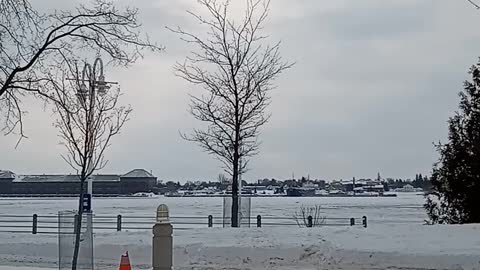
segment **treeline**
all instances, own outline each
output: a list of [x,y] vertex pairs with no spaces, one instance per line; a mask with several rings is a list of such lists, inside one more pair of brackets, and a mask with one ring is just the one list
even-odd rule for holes
[[416,174],[414,180],[410,179],[399,179],[387,178],[386,181],[387,186],[388,184],[388,189],[392,189],[401,188],[408,184],[414,187],[415,188],[421,188],[426,191],[430,191],[432,187],[431,180],[430,178],[426,176],[422,176],[422,174]]

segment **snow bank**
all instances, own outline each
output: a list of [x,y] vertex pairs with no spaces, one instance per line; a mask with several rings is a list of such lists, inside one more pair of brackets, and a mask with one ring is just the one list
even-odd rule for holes
[[[207,229],[175,230],[174,234],[175,256],[175,269],[290,269],[294,267],[298,269],[332,269],[384,269],[389,267],[392,269],[480,269],[480,225],[448,226],[402,225],[395,226],[374,225],[368,228],[353,227],[337,228],[332,227],[318,228],[257,228],[227,229],[217,228]],[[110,269],[117,266],[122,252],[128,250],[135,269],[148,269],[151,264],[151,232],[121,232],[97,234],[95,238],[95,252],[97,269]],[[5,265],[56,266],[57,254],[56,236],[34,236],[30,235],[11,237],[0,234],[2,241],[0,245],[0,261]]]

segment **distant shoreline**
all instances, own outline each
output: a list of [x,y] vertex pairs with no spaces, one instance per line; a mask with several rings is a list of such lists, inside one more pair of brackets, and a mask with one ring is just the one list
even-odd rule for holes
[[[218,197],[229,197],[232,195],[226,194],[219,194],[185,195],[165,195],[143,196],[124,195],[118,194],[94,194],[93,197],[100,198],[149,198],[166,197],[183,198],[181,197],[190,198],[195,198]],[[249,194],[247,195],[242,195],[242,197],[270,197],[274,198],[283,197],[293,198],[310,197],[356,197],[361,198],[384,197],[397,197],[397,194],[373,195],[357,195],[339,194],[317,195],[293,196],[289,196],[281,194],[274,195],[254,194],[256,195]],[[0,194],[0,198],[74,198],[79,196],[75,194]]]
[[[397,194],[377,195],[358,195],[352,196],[354,195],[340,194],[318,195],[309,195],[299,196],[277,195],[265,195],[261,194],[255,195],[250,194],[246,195],[242,195],[242,197],[286,197],[290,198],[309,197],[397,197]],[[217,195],[211,194],[213,195],[163,195],[166,197],[231,197],[231,195],[227,194],[221,194]]]

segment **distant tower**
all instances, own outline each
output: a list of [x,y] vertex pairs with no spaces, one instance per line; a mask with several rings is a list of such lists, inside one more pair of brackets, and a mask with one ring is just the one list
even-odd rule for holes
[[381,176],[379,171],[377,174],[377,181],[381,181]]

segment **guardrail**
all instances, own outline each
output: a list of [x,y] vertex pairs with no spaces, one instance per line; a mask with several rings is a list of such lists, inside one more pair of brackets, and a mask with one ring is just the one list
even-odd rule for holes
[[[340,226],[358,226],[367,227],[367,217],[357,218],[337,218],[319,217],[315,218],[310,216],[301,219],[292,217],[268,216],[257,215],[256,217],[244,218],[241,223],[241,227],[275,227],[284,226],[307,227]],[[48,234],[59,234],[59,215],[42,215],[34,214],[32,215],[0,215],[0,232],[15,233]],[[93,231],[118,231],[141,230],[151,230],[155,220],[155,216],[139,215],[118,215],[114,216],[102,215],[93,215],[92,221]],[[230,219],[226,220],[222,217],[209,216],[176,216],[170,217],[170,221],[174,229],[184,229],[222,227],[226,224],[230,224]],[[75,225],[72,223],[72,233]],[[84,218],[82,223],[86,222],[86,218]],[[72,218],[72,222],[77,219]]]

